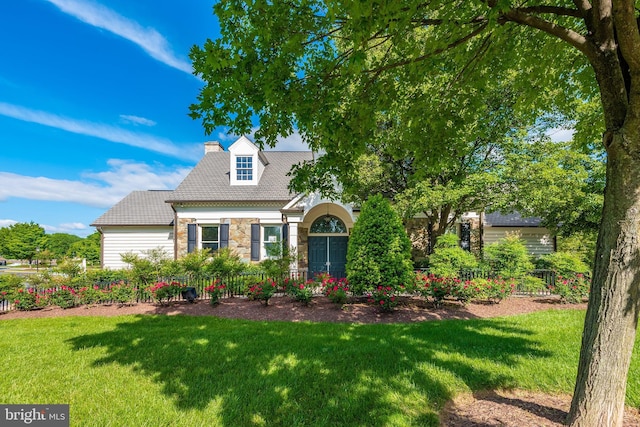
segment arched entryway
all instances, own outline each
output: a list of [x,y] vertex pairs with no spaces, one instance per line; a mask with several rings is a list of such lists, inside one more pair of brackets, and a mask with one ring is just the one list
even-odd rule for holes
[[309,273],[311,277],[320,273],[327,272],[334,277],[346,277],[346,259],[348,240],[348,230],[343,221],[335,216],[327,214],[315,220],[309,229],[308,246]]

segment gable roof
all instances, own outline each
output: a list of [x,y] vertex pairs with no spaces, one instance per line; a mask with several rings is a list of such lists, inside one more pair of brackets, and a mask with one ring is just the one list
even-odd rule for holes
[[495,227],[541,227],[541,219],[537,217],[522,217],[518,212],[514,212],[507,214],[502,214],[499,212],[495,212],[484,215],[484,225]]
[[168,226],[173,225],[174,217],[174,212],[171,206],[164,202],[172,192],[167,190],[148,190],[146,191],[135,191],[131,193],[111,208],[91,224],[91,226],[147,225]]
[[293,165],[313,158],[312,152],[308,151],[285,152],[273,151],[262,152],[266,166],[257,185],[230,185],[230,154],[227,150],[223,152],[208,152],[166,200],[170,203],[188,202],[271,201],[286,202],[294,196],[288,189],[290,178],[287,174]]

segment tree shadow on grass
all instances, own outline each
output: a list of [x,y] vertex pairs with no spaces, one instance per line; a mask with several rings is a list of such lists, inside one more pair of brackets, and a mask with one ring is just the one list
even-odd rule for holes
[[517,364],[519,356],[542,358],[549,356],[531,336],[532,332],[504,321],[488,320],[434,322],[411,324],[370,325],[313,323],[259,322],[187,316],[138,316],[135,321],[121,322],[111,331],[76,337],[68,341],[74,349],[102,348],[107,355],[92,362],[97,366],[114,363],[126,366],[160,384],[163,392],[172,399],[179,410],[202,410],[214,401],[220,402],[216,414],[224,425],[253,425],[258,420],[269,425],[438,425],[438,410],[461,387],[466,386],[473,390],[512,387],[515,379],[491,367]]

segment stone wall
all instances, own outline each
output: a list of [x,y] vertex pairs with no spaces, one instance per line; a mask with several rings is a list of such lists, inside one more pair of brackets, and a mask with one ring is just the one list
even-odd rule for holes
[[309,230],[308,228],[298,227],[298,231],[297,252],[299,260],[298,262],[298,266],[300,270],[308,269],[308,234]]
[[260,222],[259,218],[244,218],[242,219],[233,218],[229,219],[221,219],[221,223],[229,223],[229,248],[244,260],[249,261],[251,260],[251,224],[255,224]]

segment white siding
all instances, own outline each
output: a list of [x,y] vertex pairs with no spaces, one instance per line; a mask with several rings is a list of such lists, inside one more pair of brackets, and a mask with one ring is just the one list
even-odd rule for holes
[[512,227],[484,227],[483,244],[485,246],[494,243],[503,238],[508,234],[518,233],[524,241],[530,255],[537,256],[552,253],[554,249],[554,243],[553,238],[550,233],[546,228],[538,227],[524,227],[520,228]]
[[118,269],[127,267],[127,265],[121,261],[120,254],[128,252],[139,254],[152,249],[162,248],[172,260],[174,256],[173,227],[161,227],[130,226],[128,227],[103,227],[102,232],[103,268]]

